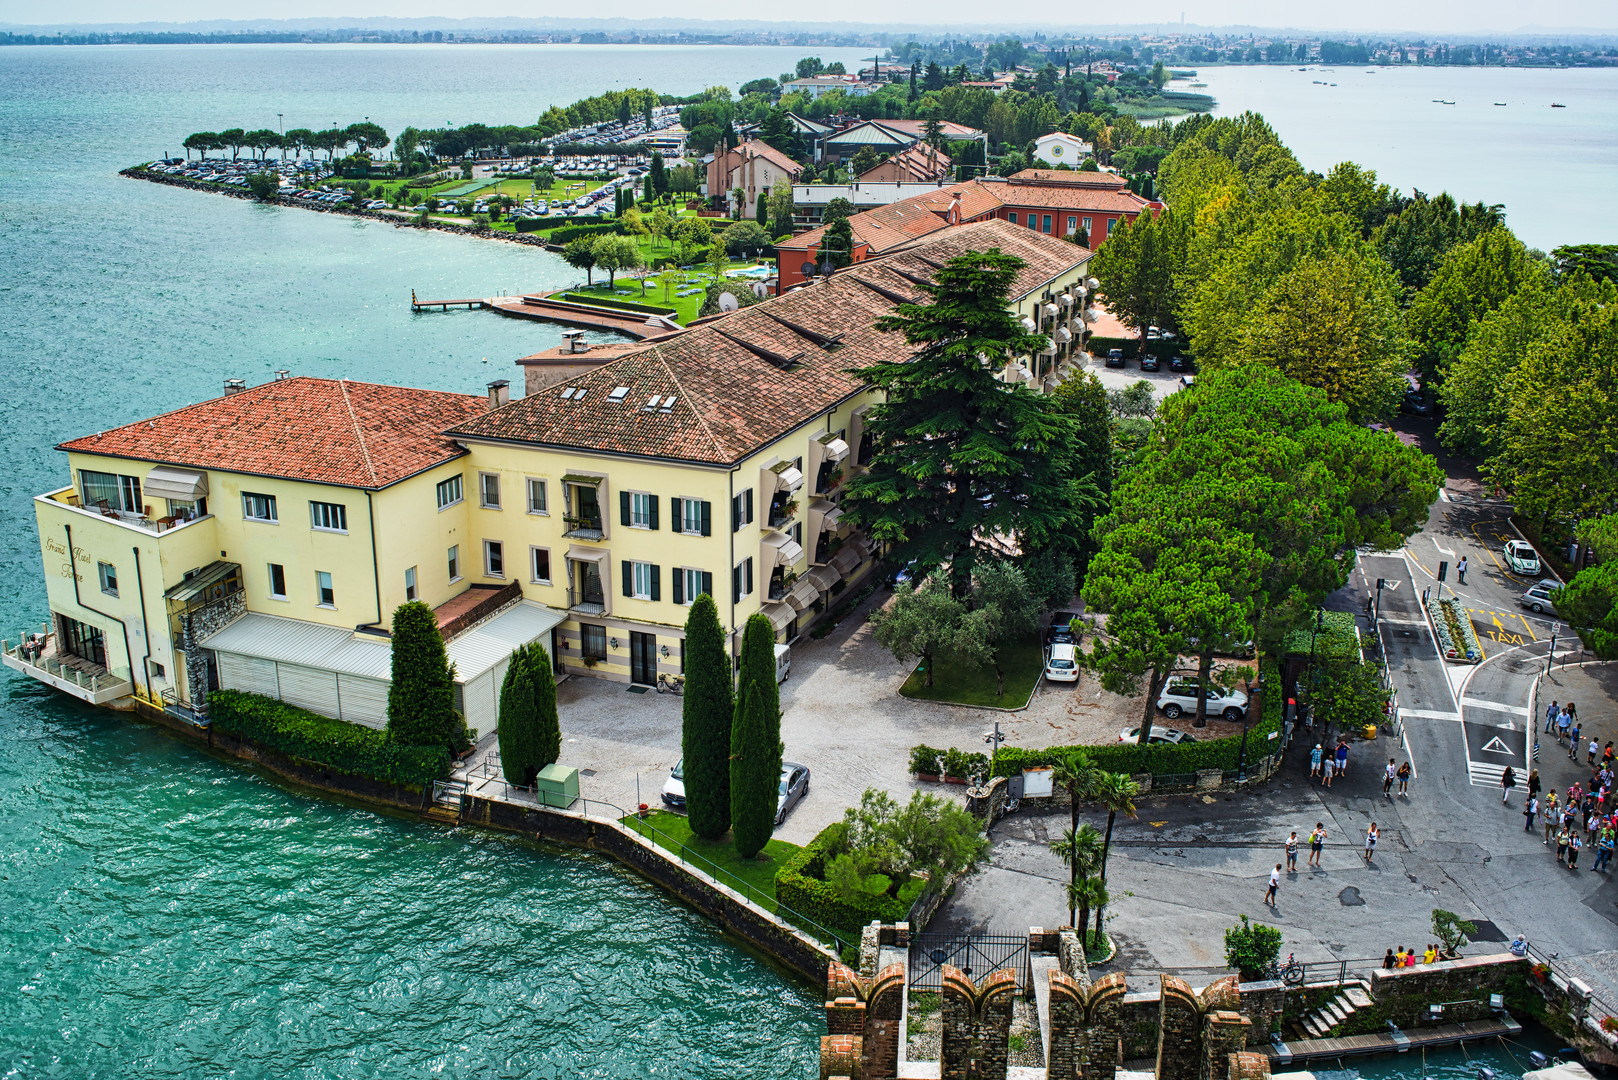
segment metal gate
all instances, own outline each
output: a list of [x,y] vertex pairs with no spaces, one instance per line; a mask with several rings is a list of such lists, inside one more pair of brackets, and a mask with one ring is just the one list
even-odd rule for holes
[[1022,936],[968,936],[944,934],[920,934],[912,937],[909,953],[908,971],[909,985],[913,990],[936,991],[941,990],[941,966],[948,963],[977,981],[998,970],[1007,969],[1015,971],[1019,988],[1026,990],[1028,960],[1027,939]]

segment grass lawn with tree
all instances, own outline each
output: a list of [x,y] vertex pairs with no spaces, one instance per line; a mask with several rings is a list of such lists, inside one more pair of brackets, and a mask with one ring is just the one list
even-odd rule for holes
[[926,673],[919,664],[900,689],[901,695],[910,698],[984,707],[1017,708],[1027,703],[1037,685],[1043,669],[1043,654],[1039,638],[1035,636],[1006,644],[1001,650],[1005,671],[1005,694],[997,695],[997,677],[992,666],[969,663],[945,653],[934,658],[933,686],[926,686]]
[[693,834],[687,818],[679,814],[660,810],[651,812],[644,821],[632,815],[622,819],[622,823],[676,854],[681,854],[707,873],[712,869],[704,865],[703,860],[747,883],[755,893],[750,898],[771,912],[778,910],[775,895],[775,873],[780,866],[798,852],[800,846],[778,839],[770,839],[757,859],[741,859],[728,836],[717,840],[706,840]]

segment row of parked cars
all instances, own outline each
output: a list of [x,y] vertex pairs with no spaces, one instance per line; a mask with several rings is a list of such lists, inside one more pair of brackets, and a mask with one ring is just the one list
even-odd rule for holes
[[552,145],[600,141],[606,143],[632,141],[651,132],[667,129],[678,123],[679,106],[658,106],[653,109],[650,126],[644,117],[635,117],[627,122],[613,121],[598,125],[581,126],[561,133],[547,141]]

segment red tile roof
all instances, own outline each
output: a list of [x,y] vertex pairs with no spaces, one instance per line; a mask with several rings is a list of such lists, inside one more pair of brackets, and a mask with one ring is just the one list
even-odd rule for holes
[[766,159],[785,171],[795,176],[802,171],[803,166],[785,154],[765,142],[747,141],[738,145],[734,152],[742,154],[747,157],[754,157]]
[[1128,214],[1137,214],[1147,208],[1148,201],[1128,190],[1114,191],[1076,185],[1011,183],[990,183],[986,185],[1003,206],[1008,208],[1029,207],[1085,212]]
[[1128,179],[1115,173],[1100,171],[1090,172],[1069,170],[1037,169],[1020,170],[1009,178],[1011,183],[1046,183],[1121,190],[1128,187]]
[[[910,350],[900,334],[878,332],[872,324],[896,306],[887,294],[914,297],[920,290],[913,278],[930,279],[936,264],[968,250],[997,247],[1026,261],[1013,292],[1026,293],[1089,257],[1088,250],[996,219],[959,227],[925,239],[906,238],[903,252],[851,266],[820,282],[638,347],[623,358],[568,380],[568,388],[583,388],[583,399],[556,386],[467,420],[448,432],[452,436],[730,466],[863,389],[857,371]],[[609,400],[618,387],[628,388],[619,401]],[[645,408],[654,394],[659,400],[654,412]],[[828,337],[840,337],[833,348],[825,344]]]
[[466,452],[441,434],[445,428],[487,411],[487,397],[309,377],[297,377],[274,381],[97,434],[63,442],[57,449],[202,469],[210,469],[366,489],[380,489]]

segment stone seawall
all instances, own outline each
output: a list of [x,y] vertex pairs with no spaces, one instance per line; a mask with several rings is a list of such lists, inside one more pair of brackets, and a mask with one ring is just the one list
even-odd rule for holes
[[816,984],[823,984],[835,955],[822,945],[712,879],[676,861],[654,843],[614,822],[569,811],[534,807],[470,796],[461,816],[465,823],[532,836],[536,839],[582,847],[608,855],[674,895],[727,930]]
[[310,204],[303,201],[278,197],[260,200],[248,192],[149,171],[142,167],[130,167],[120,171],[120,176],[235,198],[314,212],[363,218],[400,227],[444,232],[481,239],[501,241],[540,248],[551,251],[561,251],[560,247],[532,234],[509,233],[430,220],[424,224],[411,217],[402,217],[395,214],[349,207],[338,207],[325,204]]

